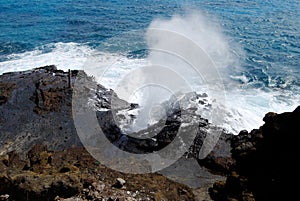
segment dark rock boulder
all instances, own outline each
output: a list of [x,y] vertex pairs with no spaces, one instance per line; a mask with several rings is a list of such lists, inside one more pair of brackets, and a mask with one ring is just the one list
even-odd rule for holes
[[220,184],[216,183],[211,190],[211,194],[214,200],[228,200],[232,198],[239,200],[268,200],[292,200],[298,196],[297,187],[294,183],[300,178],[299,169],[300,161],[298,151],[298,137],[300,129],[300,106],[292,112],[288,112],[280,114],[272,113],[268,113],[264,118],[265,124],[258,129],[254,129],[249,133],[246,131],[241,131],[239,135],[234,137],[231,142],[232,148],[232,157],[236,160],[236,164],[232,167],[231,172],[227,178],[226,183]]

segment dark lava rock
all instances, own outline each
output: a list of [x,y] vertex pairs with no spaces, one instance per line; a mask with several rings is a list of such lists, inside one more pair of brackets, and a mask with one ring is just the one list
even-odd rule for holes
[[258,129],[254,129],[249,133],[246,131],[241,131],[239,135],[234,137],[231,142],[232,148],[232,157],[236,160],[236,164],[231,168],[231,172],[227,178],[226,183],[216,183],[211,190],[211,195],[214,200],[230,200],[234,199],[239,200],[293,200],[298,197],[298,185],[293,183],[298,181],[300,177],[299,171],[300,167],[300,161],[298,149],[298,138],[300,127],[300,106],[292,112],[288,112],[280,114],[272,113],[268,113],[264,118],[265,124]]
[[[47,66],[42,68],[37,68],[31,71],[7,73],[0,75],[0,87],[1,97],[0,106],[0,154],[4,154],[11,151],[15,151],[19,153],[25,153],[31,149],[35,144],[45,143],[50,150],[60,150],[73,145],[81,145],[79,138],[78,140],[72,118],[72,90],[69,86],[68,72],[58,71],[55,66]],[[72,77],[71,82],[74,82],[76,75],[76,71],[71,72]]]
[[232,135],[227,135],[229,134],[222,133],[217,143],[214,147],[212,151],[204,158],[202,159],[198,159],[198,163],[202,166],[206,167],[208,170],[216,174],[225,175],[226,175],[231,172],[231,167],[235,165],[235,159],[232,158],[231,149],[231,148],[230,144],[233,137]]
[[[8,194],[18,200],[29,197],[29,200],[51,199],[55,196],[66,197],[80,194],[80,197],[98,199],[97,194],[89,188],[95,180],[91,183],[87,177],[92,175],[96,177],[92,170],[98,174],[104,174],[95,170],[102,169],[106,173],[101,178],[104,183],[105,178],[110,178],[105,185],[111,187],[117,176],[126,180],[126,188],[136,190],[144,189],[145,193],[140,191],[140,197],[159,200],[193,200],[194,198],[189,188],[183,185],[170,181],[164,177],[156,174],[138,175],[127,175],[106,169],[102,166],[94,166],[95,160],[85,152],[76,131],[73,116],[74,94],[83,98],[83,107],[90,107],[97,117],[98,122],[107,138],[118,148],[136,154],[154,152],[172,144],[172,151],[184,150],[187,154],[181,158],[201,158],[198,162],[203,168],[201,174],[211,177],[206,168],[214,172],[220,172],[228,169],[232,162],[228,138],[221,129],[210,125],[208,121],[196,113],[199,104],[203,107],[210,107],[206,99],[207,94],[199,95],[195,93],[186,94],[179,100],[167,102],[167,118],[159,121],[145,129],[132,134],[139,136],[145,136],[149,133],[157,133],[153,137],[145,139],[133,138],[122,130],[122,122],[131,123],[135,117],[129,111],[139,108],[138,104],[129,103],[119,98],[115,92],[97,84],[93,78],[88,76],[82,71],[72,71],[66,72],[59,70],[54,66],[46,66],[29,71],[0,74],[0,153],[1,159],[0,194]],[[124,192],[114,190],[106,190],[107,195],[117,195],[113,199],[124,196]],[[179,143],[171,143],[181,130],[181,134],[178,138]],[[215,138],[219,138],[216,146],[210,143]],[[90,136],[92,143],[96,142],[96,136]],[[185,107],[179,107],[179,101],[183,101]],[[206,185],[215,179],[207,178]],[[188,141],[192,141],[192,146],[186,145]],[[98,190],[100,198],[104,193]],[[190,100],[195,104],[190,108]],[[199,156],[205,156],[209,154],[207,159]],[[175,153],[166,153],[171,155]]]

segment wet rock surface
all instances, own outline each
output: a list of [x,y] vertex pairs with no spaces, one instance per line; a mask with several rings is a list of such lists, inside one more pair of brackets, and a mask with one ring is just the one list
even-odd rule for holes
[[[92,125],[93,129],[91,133],[82,132],[84,144],[90,147],[94,146],[99,147],[105,146],[99,136],[100,132],[117,148],[126,152],[134,154],[148,154],[155,153],[167,147],[170,152],[164,152],[161,158],[179,159],[183,154],[182,161],[185,158],[191,158],[196,161],[200,155],[203,159],[213,150],[211,154],[212,158],[210,161],[201,163],[204,169],[203,171],[209,171],[205,168],[210,168],[209,164],[215,163],[217,157],[231,157],[229,138],[222,129],[212,125],[198,113],[200,107],[210,107],[206,100],[207,95],[194,93],[180,94],[163,103],[166,111],[165,118],[158,121],[158,122],[148,126],[148,128],[135,132],[128,133],[122,129],[119,122],[134,122],[135,116],[131,114],[133,110],[138,109],[139,105],[123,102],[119,100],[116,94],[106,89],[100,89],[93,80],[87,80],[86,77],[79,74],[77,81],[76,94],[79,95],[75,98],[76,106],[75,121],[80,125],[78,130],[85,130],[87,124]],[[105,102],[110,102],[114,104],[103,104],[102,97],[104,96],[98,94],[111,94],[107,97]],[[94,115],[90,115],[91,111],[95,111],[97,119],[94,119]],[[109,152],[106,147],[99,152]],[[114,153],[109,155],[116,158],[118,153]],[[123,153],[119,153],[124,155],[117,156],[121,158],[127,157]],[[125,169],[122,163],[117,168]],[[224,162],[220,166],[230,166]],[[88,87],[83,87],[82,83],[88,84]],[[144,166],[146,171],[152,168]],[[99,125],[99,127],[93,127],[93,125]],[[147,158],[143,158],[147,164]],[[99,131],[93,133],[94,129]],[[101,105],[105,105],[104,109]]]

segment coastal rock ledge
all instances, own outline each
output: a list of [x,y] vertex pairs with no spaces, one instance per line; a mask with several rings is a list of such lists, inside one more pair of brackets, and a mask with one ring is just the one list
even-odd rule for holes
[[[243,130],[236,136],[226,134],[222,129],[210,124],[207,120],[196,114],[197,106],[187,107],[178,111],[177,102],[171,102],[166,121],[160,121],[137,133],[142,136],[151,131],[155,132],[164,125],[155,137],[145,140],[137,140],[124,134],[123,129],[134,120],[135,116],[131,112],[139,108],[137,104],[129,103],[118,98],[117,94],[97,83],[82,71],[74,70],[67,72],[58,69],[54,66],[47,66],[27,71],[0,74],[0,200],[34,200],[69,200],[107,200],[111,201],[140,200],[189,200],[205,201],[214,200],[218,201],[287,200],[294,200],[298,197],[299,165],[300,160],[297,149],[300,126],[300,106],[292,112],[288,112],[280,114],[269,113],[264,117],[265,124],[258,129],[254,129],[249,133]],[[178,130],[183,124],[187,135],[180,138],[183,143],[182,149],[187,151],[176,163],[158,173],[140,174],[125,174],[108,168],[91,156],[83,146],[77,134],[72,115],[72,99],[75,81],[83,82],[79,92],[89,94],[89,99],[95,108],[98,122],[106,136],[112,143],[125,151],[138,154],[147,153],[158,150],[168,145],[178,133]],[[203,159],[197,159],[206,137],[214,137],[213,133],[221,133],[216,144],[211,152]],[[194,93],[182,95],[182,100],[192,100],[203,107],[209,106],[204,101],[207,96]],[[184,143],[191,134],[195,136],[193,143],[190,147],[185,147]],[[112,98],[117,107],[111,108]],[[122,123],[117,126],[113,118]]]
[[[92,78],[87,76],[83,71],[74,70],[67,72],[58,69],[54,66],[47,66],[27,71],[6,73],[0,76],[0,200],[24,200],[28,201],[53,200],[133,200],[195,200],[192,189],[183,184],[175,182],[158,173],[138,175],[121,173],[108,168],[92,157],[82,145],[75,128],[72,116],[72,97],[74,82],[80,76],[87,82],[93,82]],[[98,90],[96,96],[100,108],[104,109],[104,115],[110,109],[109,100],[113,95],[113,91],[105,89],[102,85],[97,85]],[[114,97],[122,110],[136,107],[116,97]],[[111,136],[120,131],[116,126],[117,131],[111,130]],[[116,181],[123,181],[122,186],[116,185]]]

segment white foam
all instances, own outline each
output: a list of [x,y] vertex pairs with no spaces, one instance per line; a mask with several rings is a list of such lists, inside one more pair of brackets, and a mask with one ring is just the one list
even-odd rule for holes
[[255,128],[259,128],[264,122],[262,120],[266,113],[271,112],[280,113],[284,112],[293,111],[300,103],[300,94],[293,94],[293,92],[285,90],[271,90],[267,92],[260,89],[253,88],[241,89],[237,87],[227,91],[226,102],[226,115],[225,121],[223,127],[234,134],[237,134],[239,131],[244,129],[250,131]]
[[[81,69],[86,60],[94,51],[86,45],[82,45],[77,43],[56,43],[52,44],[49,44],[38,48],[34,50],[18,54],[12,54],[7,57],[11,60],[0,62],[0,74],[5,73],[3,72],[22,71],[32,69],[36,67],[39,67],[47,65],[56,65],[58,69],[66,70],[71,69]],[[50,49],[51,51],[45,53],[45,48],[46,50]]]
[[[84,44],[70,43],[56,43],[40,47],[32,51],[19,54],[13,54],[9,56],[11,60],[0,62],[0,74],[6,72],[28,70],[37,67],[54,64],[60,69],[64,70],[71,69],[83,69],[89,74],[95,76],[100,83],[109,88],[115,88],[125,76],[134,70],[150,64],[149,59],[130,59],[122,55],[96,51]],[[239,79],[242,83],[229,83],[232,85],[226,92],[226,101],[217,105],[225,115],[223,127],[236,135],[240,130],[245,129],[249,131],[254,128],[258,128],[263,123],[262,119],[267,112],[272,111],[278,113],[294,110],[299,103],[300,96],[297,92],[293,93],[290,91],[282,89],[265,91],[259,89],[248,87],[240,87],[247,85],[248,79],[243,76],[230,78]],[[140,92],[132,94],[129,101],[142,104],[145,96]],[[198,86],[192,86],[200,93],[207,92]],[[43,48],[52,50],[47,52]],[[191,83],[197,85],[196,81]],[[230,77],[229,75],[223,75]],[[213,99],[215,97],[209,97]]]
[[[83,70],[88,74],[94,76],[97,81],[103,85],[108,88],[115,89],[120,82],[132,71],[139,68],[149,65],[149,61],[145,59],[130,59],[125,56],[118,54],[109,53],[101,52],[93,52],[95,53],[89,56],[84,64]],[[133,98],[129,101],[135,102]]]

